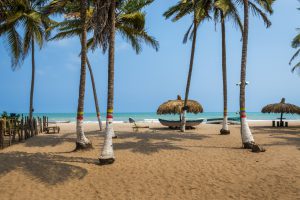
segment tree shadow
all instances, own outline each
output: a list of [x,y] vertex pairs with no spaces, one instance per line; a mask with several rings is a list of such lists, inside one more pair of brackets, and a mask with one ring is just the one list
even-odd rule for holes
[[94,159],[77,157],[67,157],[58,155],[42,153],[11,152],[7,153],[0,153],[0,177],[14,170],[18,169],[22,169],[25,173],[29,173],[33,177],[38,180],[49,185],[54,185],[66,181],[70,179],[82,179],[87,175],[88,171],[81,167],[69,164],[67,162],[82,163],[87,163],[94,164],[98,162]]
[[25,141],[25,146],[28,147],[38,147],[55,146],[61,144],[65,142],[74,142],[75,144],[75,140],[74,137],[70,137],[76,135],[76,133],[67,133],[62,135],[58,134],[50,134],[38,135],[40,136],[30,138]]
[[131,139],[138,140],[137,142],[127,141],[118,143],[118,142],[114,143],[114,148],[117,150],[131,150],[132,152],[136,152],[144,154],[151,154],[156,153],[162,150],[187,150],[187,148],[184,148],[179,145],[177,145],[173,142],[176,142],[189,139],[192,140],[201,140],[209,137],[203,135],[187,133],[175,133],[177,132],[172,133],[168,132],[169,133],[147,132],[137,132],[139,133],[133,132],[135,133],[129,132],[119,132],[119,134],[117,134],[119,139]]
[[300,151],[300,128],[299,126],[289,127],[281,127],[283,128],[273,127],[262,126],[258,127],[253,127],[252,130],[257,134],[269,134],[273,138],[280,139],[280,140],[269,144],[265,144],[264,146],[268,146],[287,145],[292,145],[296,146]]
[[261,126],[257,126],[255,127],[251,127],[251,129],[255,132],[253,133],[266,134],[286,134],[299,135],[300,133],[300,128],[299,126],[289,127],[279,127]]

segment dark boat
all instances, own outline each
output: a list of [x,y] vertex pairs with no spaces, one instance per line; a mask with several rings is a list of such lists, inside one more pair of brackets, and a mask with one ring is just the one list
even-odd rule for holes
[[[160,123],[165,126],[167,126],[172,129],[175,129],[180,128],[181,124],[181,121],[169,120],[167,120],[159,119]],[[187,120],[186,123],[186,127],[187,129],[191,129],[196,126],[202,123],[204,119],[200,119],[198,120]]]
[[[223,122],[223,118],[209,118],[211,119],[207,119],[206,122],[208,124],[222,124]],[[231,124],[240,124],[240,117],[228,117],[228,123]]]

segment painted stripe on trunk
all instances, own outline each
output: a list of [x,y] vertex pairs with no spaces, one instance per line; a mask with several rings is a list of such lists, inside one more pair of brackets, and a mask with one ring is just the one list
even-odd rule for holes
[[107,113],[113,113],[113,109],[107,109]]
[[84,118],[85,117],[78,115],[80,116],[77,116],[78,121],[79,120],[83,120]]

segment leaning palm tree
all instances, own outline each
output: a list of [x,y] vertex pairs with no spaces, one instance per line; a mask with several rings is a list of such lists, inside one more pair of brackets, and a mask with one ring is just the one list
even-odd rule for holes
[[185,131],[186,121],[186,117],[187,105],[190,87],[191,81],[192,72],[193,68],[195,51],[197,35],[197,31],[199,24],[209,17],[209,12],[211,8],[211,2],[209,1],[193,0],[185,0],[183,1],[179,1],[176,5],[169,8],[169,10],[164,13],[164,15],[167,19],[173,16],[172,22],[173,21],[177,21],[183,17],[191,13],[193,14],[193,20],[192,24],[185,35],[183,43],[184,42],[185,43],[191,30],[192,30],[192,43],[190,59],[189,69],[186,87],[184,103],[182,119],[181,130],[183,132]]
[[98,100],[96,89],[96,86],[93,73],[91,64],[90,63],[88,57],[87,58],[87,64],[90,75],[92,85],[94,100],[96,111],[97,118],[99,126],[100,131],[102,131],[102,123],[101,118],[99,105]]
[[[257,7],[257,5],[247,0],[243,0],[244,14],[244,29],[243,33],[242,54],[241,60],[240,91],[240,107],[241,127],[241,131],[242,141],[244,148],[251,149],[253,149],[255,144],[254,139],[248,124],[247,121],[245,99],[246,74],[247,56],[248,45],[249,17],[249,5]],[[271,6],[274,1],[275,0],[256,0],[255,2],[259,4],[265,11],[271,14],[272,14],[273,11]],[[268,27],[272,24],[268,20],[267,28]],[[264,150],[262,149],[258,148],[260,149],[258,150]]]
[[[19,66],[29,53],[31,51],[32,68],[30,94],[29,119],[32,120],[33,110],[34,89],[35,81],[35,49],[36,43],[40,49],[42,48],[46,37],[45,30],[46,29],[55,22],[51,20],[48,16],[44,15],[41,11],[46,2],[47,1],[35,0],[17,0],[13,1],[7,0],[0,3],[1,10],[6,12],[1,12],[3,16],[1,17],[0,24],[0,36],[4,35],[7,39],[8,44],[10,48],[11,52],[10,54],[12,58],[12,68],[15,69]],[[23,39],[20,33],[24,33]]]

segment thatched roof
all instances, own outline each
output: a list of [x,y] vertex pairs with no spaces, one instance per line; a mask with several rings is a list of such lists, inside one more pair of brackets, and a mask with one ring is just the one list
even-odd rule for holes
[[274,104],[270,104],[266,106],[262,109],[262,113],[285,113],[296,114],[300,114],[300,107],[297,106],[292,104],[285,103],[285,98],[282,98],[281,102],[279,103]]
[[[157,109],[157,114],[161,115],[162,114],[179,114],[183,112],[184,102],[178,94],[177,100],[170,100],[166,102],[159,106],[158,111]],[[204,112],[202,107],[201,104],[196,101],[192,100],[188,100],[187,105],[187,112],[189,113],[193,113],[195,114]]]

